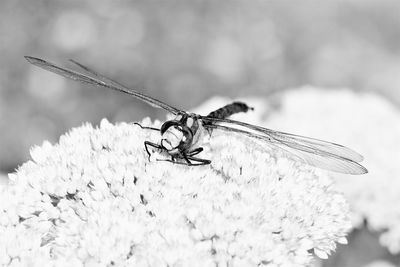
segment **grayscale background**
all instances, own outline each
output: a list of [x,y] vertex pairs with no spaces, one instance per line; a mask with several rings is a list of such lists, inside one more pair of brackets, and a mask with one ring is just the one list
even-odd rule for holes
[[[125,95],[72,82],[34,67],[25,62],[24,55],[38,56],[68,67],[68,59],[74,59],[120,82],[180,108],[190,109],[217,95],[230,97],[255,96],[267,97],[271,93],[308,84],[324,87],[348,87],[358,91],[370,91],[382,95],[398,106],[400,102],[400,2],[387,0],[313,1],[185,1],[117,1],[89,0],[83,1],[39,0],[33,1],[1,0],[0,8],[0,173],[10,172],[29,158],[29,148],[46,140],[55,143],[60,135],[84,122],[96,124],[105,117],[112,121],[134,121],[147,117],[165,119],[165,113]],[[329,260],[324,266],[363,266],[368,256],[400,263],[400,257],[389,253],[378,245],[374,233],[367,233],[354,237],[360,239],[352,252],[359,257],[348,263],[350,245],[343,258]]]

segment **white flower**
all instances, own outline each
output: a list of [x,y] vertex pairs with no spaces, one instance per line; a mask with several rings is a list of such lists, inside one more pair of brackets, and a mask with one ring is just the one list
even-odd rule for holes
[[369,171],[367,175],[357,176],[350,176],[331,173],[337,183],[337,190],[343,191],[351,206],[351,218],[356,227],[362,227],[365,219],[370,230],[381,233],[380,242],[395,254],[400,253],[400,209],[397,205],[400,201],[400,148],[399,138],[400,134],[400,113],[398,109],[383,97],[369,93],[356,93],[349,90],[325,90],[309,87],[288,91],[281,96],[281,107],[265,121],[260,123],[272,128],[331,141],[351,147],[362,154],[365,159],[363,163]]
[[[4,265],[62,265],[171,266],[204,266],[225,265],[254,266],[258,264],[268,264],[272,266],[308,266],[313,259],[311,251],[323,259],[336,247],[335,242],[344,242],[346,234],[351,226],[348,217],[348,207],[342,195],[333,190],[328,177],[323,173],[316,174],[313,169],[279,158],[272,148],[268,153],[257,148],[257,144],[240,136],[214,132],[212,138],[204,143],[205,150],[201,155],[212,160],[211,166],[191,167],[156,161],[149,162],[143,144],[145,140],[158,141],[159,133],[141,128],[136,125],[123,123],[114,126],[104,119],[97,130],[86,124],[61,137],[58,144],[52,145],[47,142],[31,151],[33,160],[24,164],[11,177],[11,185],[3,188],[0,197],[0,262]],[[153,151],[159,159],[166,155]]]

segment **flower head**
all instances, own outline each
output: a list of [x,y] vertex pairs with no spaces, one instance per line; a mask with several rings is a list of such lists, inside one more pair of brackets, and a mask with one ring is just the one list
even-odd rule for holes
[[[211,166],[191,167],[160,161],[149,161],[143,145],[144,140],[159,142],[160,134],[134,125],[125,123],[114,125],[103,119],[98,129],[86,124],[61,137],[59,143],[52,145],[47,142],[31,150],[32,160],[22,165],[16,173],[10,174],[11,184],[3,188],[0,197],[0,262],[5,265],[18,264],[24,265],[37,264],[76,265],[81,264],[147,266],[205,266],[213,264],[246,265],[269,264],[273,266],[304,266],[312,261],[312,252],[324,259],[335,247],[336,242],[344,242],[346,233],[351,227],[348,217],[348,206],[342,195],[333,189],[329,178],[323,173],[316,174],[313,169],[280,157],[274,149],[266,151],[259,149],[259,145],[239,135],[229,134],[216,131],[205,141],[202,156],[212,160]],[[158,158],[167,156],[156,149],[153,153]],[[155,127],[148,121],[142,123]]]
[[261,123],[273,128],[334,141],[351,147],[363,154],[369,173],[361,176],[350,176],[333,173],[338,190],[344,193],[351,206],[351,217],[355,227],[362,227],[365,220],[370,230],[380,233],[380,242],[396,255],[400,252],[400,210],[396,204],[400,202],[400,166],[398,162],[400,155],[400,147],[398,139],[400,135],[400,114],[397,108],[382,97],[371,93],[356,93],[350,90],[323,90],[311,87],[305,87],[289,91],[281,96],[281,105],[279,110],[275,112],[265,121]]

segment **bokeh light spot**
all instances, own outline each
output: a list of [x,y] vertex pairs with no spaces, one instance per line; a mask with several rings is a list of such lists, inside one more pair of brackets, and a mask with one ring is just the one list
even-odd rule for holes
[[94,21],[90,18],[88,14],[82,13],[78,11],[70,11],[60,15],[54,25],[53,32],[53,40],[56,45],[63,49],[71,51],[81,49],[97,41],[97,32],[96,27]]
[[139,12],[134,9],[130,9],[118,18],[111,20],[108,26],[107,31],[107,40],[112,40],[114,46],[134,46],[140,43],[144,36],[145,31],[145,27],[143,17]]
[[29,73],[27,91],[32,95],[43,100],[45,102],[50,102],[60,98],[63,94],[66,82],[65,78],[62,77],[55,74],[37,69],[33,70],[34,67],[32,65],[32,71]]
[[205,68],[210,71],[219,77],[223,80],[227,82],[234,82],[240,80],[242,76],[244,70],[243,65],[244,63],[242,49],[234,41],[229,38],[224,37],[220,37],[211,43],[209,50],[206,55],[204,63]]

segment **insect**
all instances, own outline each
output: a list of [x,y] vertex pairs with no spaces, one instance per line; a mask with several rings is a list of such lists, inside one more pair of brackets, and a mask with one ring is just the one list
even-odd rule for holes
[[76,61],[70,60],[81,70],[80,72],[61,67],[39,58],[25,56],[28,62],[36,66],[73,80],[126,93],[139,99],[154,107],[163,109],[175,115],[176,117],[163,123],[160,129],[151,127],[144,127],[137,123],[142,128],[159,131],[161,135],[160,143],[144,142],[145,149],[150,158],[149,146],[166,152],[172,158],[165,161],[191,166],[206,165],[212,161],[197,156],[204,150],[201,146],[201,138],[206,132],[210,132],[216,129],[231,133],[237,133],[260,141],[267,146],[276,147],[305,163],[312,166],[337,172],[349,174],[363,174],[368,172],[366,168],[359,164],[364,158],[355,151],[341,145],[316,139],[273,130],[239,121],[228,119],[229,116],[239,112],[246,112],[252,108],[241,102],[234,102],[204,116],[184,111],[169,105],[161,101],[129,88],[92,70]]

